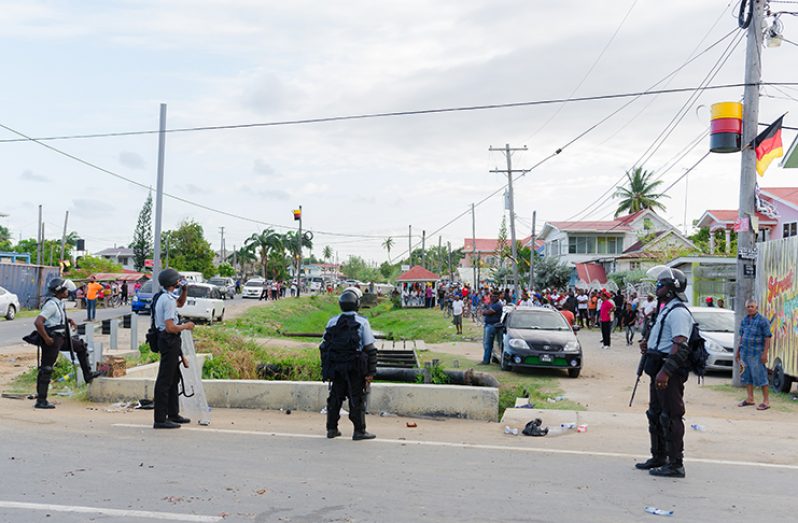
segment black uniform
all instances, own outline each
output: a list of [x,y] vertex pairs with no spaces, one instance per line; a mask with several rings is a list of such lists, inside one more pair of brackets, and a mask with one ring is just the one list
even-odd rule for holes
[[326,426],[329,438],[339,435],[338,424],[344,399],[348,398],[349,418],[354,427],[353,439],[369,439],[373,436],[366,433],[365,410],[365,402],[367,391],[366,376],[374,376],[376,372],[377,351],[373,344],[373,335],[367,320],[351,312],[345,312],[329,321],[320,350],[321,351],[323,379],[330,383],[327,404],[327,417]]

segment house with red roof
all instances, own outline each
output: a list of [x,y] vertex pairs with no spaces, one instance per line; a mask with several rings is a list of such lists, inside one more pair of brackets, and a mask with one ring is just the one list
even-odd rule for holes
[[[798,187],[772,187],[770,188],[760,188],[756,215],[748,224],[755,226],[757,233],[757,241],[764,241],[785,238],[798,235]],[[705,211],[696,224],[700,228],[708,228],[712,232],[719,230],[724,230],[726,235],[726,245],[730,244],[730,233],[738,226],[738,210],[720,210],[714,209]],[[714,237],[710,234],[710,250],[714,253]]]
[[[498,267],[498,260],[496,253],[499,249],[499,239],[475,238],[465,238],[463,247],[464,257],[461,259],[459,267],[464,268],[471,268],[475,266],[475,259],[479,259],[483,266],[494,267]],[[537,252],[543,255],[544,241],[538,238],[535,243]],[[529,247],[531,244],[531,235],[518,240],[522,246]],[[510,248],[510,240],[506,240],[504,245]]]
[[695,245],[666,220],[651,210],[646,209],[635,213],[618,217],[612,220],[553,221],[544,223],[540,236],[545,245],[545,256],[555,258],[574,267],[572,283],[582,282],[588,284],[595,282],[602,284],[607,282],[607,273],[648,268],[654,265],[660,253],[667,250],[682,249],[697,250]]

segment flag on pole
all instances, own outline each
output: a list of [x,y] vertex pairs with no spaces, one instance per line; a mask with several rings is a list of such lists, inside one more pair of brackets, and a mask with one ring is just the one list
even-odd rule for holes
[[762,177],[772,161],[776,158],[783,156],[781,133],[782,123],[784,115],[774,122],[758,135],[754,141],[753,145],[756,155],[756,171]]
[[297,221],[301,219],[301,210],[299,209],[294,209],[293,212],[294,220]]

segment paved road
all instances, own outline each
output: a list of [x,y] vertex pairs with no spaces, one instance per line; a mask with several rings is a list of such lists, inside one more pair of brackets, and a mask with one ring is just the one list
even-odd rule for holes
[[[4,320],[0,322],[0,347],[20,343],[22,337],[30,333],[34,328],[33,326],[34,318],[18,318],[12,321]],[[98,321],[130,313],[130,306],[124,306],[110,309],[101,308],[97,310],[96,319]],[[66,313],[75,320],[79,324],[85,322],[86,310],[70,309]]]
[[[687,464],[687,480],[656,479],[632,469],[632,456],[588,451],[569,453],[526,448],[512,440],[505,444],[463,445],[455,433],[448,442],[409,442],[396,437],[357,443],[345,438],[326,440],[319,429],[270,434],[267,419],[258,430],[245,423],[252,413],[240,413],[243,431],[230,423],[208,427],[185,427],[177,431],[155,431],[150,428],[151,413],[137,412],[87,418],[79,414],[60,418],[26,408],[9,414],[0,429],[0,522],[160,521],[218,521],[223,514],[225,521],[344,522],[528,522],[559,521],[600,522],[653,521],[643,510],[647,504],[676,511],[672,519],[691,522],[792,520],[798,467],[730,464],[710,460]],[[225,411],[229,420],[236,420],[236,411]],[[351,427],[342,425],[347,435]]]

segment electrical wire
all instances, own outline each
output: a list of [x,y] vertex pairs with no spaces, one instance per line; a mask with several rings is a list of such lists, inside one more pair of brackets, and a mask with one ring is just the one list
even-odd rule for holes
[[[385,112],[279,121],[244,124],[190,127],[166,129],[165,133],[177,133],[224,130],[312,124],[393,117],[426,115],[538,106],[570,102],[580,102],[632,98],[665,94],[675,94],[694,91],[696,87],[677,88],[628,92],[578,97],[569,99],[562,98],[503,103],[403,111]],[[159,130],[132,131],[36,137],[30,137],[0,140],[0,143],[10,143],[32,141],[41,142],[58,140],[87,139],[147,135],[158,134]],[[716,90],[745,87],[749,84],[743,83],[730,83],[709,86],[705,86],[704,90]],[[766,82],[758,85],[798,85],[798,82]]]

